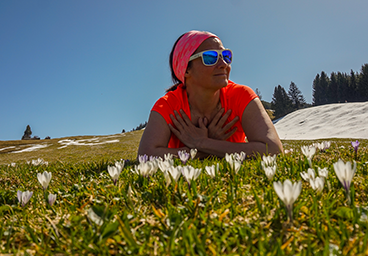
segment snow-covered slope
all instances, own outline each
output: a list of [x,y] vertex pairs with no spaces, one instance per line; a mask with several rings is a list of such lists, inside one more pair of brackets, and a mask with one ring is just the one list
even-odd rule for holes
[[274,124],[279,135],[280,139],[288,139],[292,140],[305,139],[341,138],[347,138],[368,139],[368,102],[362,103],[347,103],[331,104],[303,109],[298,110],[287,115]]

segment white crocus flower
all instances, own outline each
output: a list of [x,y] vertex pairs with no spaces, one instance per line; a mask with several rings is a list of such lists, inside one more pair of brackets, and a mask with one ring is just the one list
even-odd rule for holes
[[302,152],[306,157],[309,163],[310,167],[312,167],[312,159],[314,155],[316,152],[316,147],[312,146],[302,146],[301,149]]
[[232,161],[233,161],[233,154],[231,154],[225,153],[225,159],[228,163]]
[[292,213],[293,205],[293,204],[296,200],[300,194],[302,186],[301,181],[293,183],[289,180],[288,179],[283,182],[285,183],[277,182],[273,182],[274,187],[275,191],[279,198],[283,201],[286,206],[288,214],[289,219],[292,223],[293,219]]
[[322,143],[313,143],[312,146],[317,147],[315,148],[320,150],[320,151],[324,150],[324,144]]
[[200,174],[201,173],[201,169],[197,169],[189,165],[187,166],[183,166],[181,169],[182,174],[188,183],[190,186],[190,184],[192,180],[196,180]]
[[51,207],[54,203],[55,203],[57,195],[55,194],[49,194],[48,198],[48,202]]
[[163,174],[166,182],[166,187],[168,187],[169,186],[171,182],[171,178],[169,173],[166,169],[164,172],[163,170]]
[[190,151],[191,159],[193,160],[195,157],[197,153],[197,149],[191,149]]
[[31,162],[27,161],[28,165],[30,163],[35,166],[44,165],[48,165],[48,162],[43,160],[42,158],[38,158],[37,160],[32,160]]
[[216,169],[215,165],[211,165],[213,166],[206,166],[205,169],[207,173],[211,178],[215,178],[216,176]]
[[236,159],[238,161],[243,162],[245,160],[246,154],[246,153],[242,151],[239,153],[234,153],[234,159]]
[[33,192],[27,191],[21,192],[23,191],[18,190],[17,192],[17,196],[18,200],[22,207],[24,207],[28,202],[33,194]]
[[107,168],[108,172],[112,179],[114,183],[115,186],[122,170],[122,168],[115,166],[108,166]]
[[327,179],[328,177],[328,171],[327,167],[326,167],[322,169],[319,167],[318,168],[318,172],[319,176],[323,177]]
[[162,172],[169,170],[167,169],[174,165],[174,161],[173,159],[169,159],[162,161],[164,160],[160,159],[157,161],[158,167]]
[[306,181],[309,181],[311,179],[315,179],[315,173],[314,169],[310,168],[309,167],[307,172],[302,172],[300,173],[302,178]]
[[324,178],[322,177],[317,177],[314,179],[309,179],[310,184],[313,189],[318,193],[319,193],[323,190],[324,184]]
[[287,154],[292,153],[294,151],[291,147],[289,150],[287,149],[284,150],[284,153]]
[[158,168],[158,160],[152,160],[154,161],[150,161],[142,162],[135,166],[135,170],[132,169],[132,172],[143,176],[146,177],[150,176],[156,173]]
[[229,163],[231,170],[235,171],[235,173],[238,173],[239,169],[240,170],[242,162],[236,159],[235,160],[235,155],[233,154],[227,154],[226,152],[225,157],[226,161]]
[[173,160],[173,154],[169,153],[168,154],[164,154],[164,159],[167,160]]
[[39,173],[37,175],[38,180],[42,186],[44,190],[46,190],[52,177],[52,173],[50,172],[44,171],[44,173],[43,174]]
[[335,172],[337,176],[344,188],[346,192],[348,198],[348,202],[350,205],[350,189],[352,178],[354,177],[356,170],[356,163],[354,160],[354,166],[352,169],[351,162],[349,161],[345,164],[340,158],[337,162],[333,164]]
[[121,161],[116,161],[115,164],[116,167],[119,168],[120,172],[123,170],[125,163],[125,161],[123,160]]
[[331,146],[331,142],[329,141],[324,141],[320,143],[313,143],[312,146],[316,147],[318,149],[323,152],[324,151],[330,147]]
[[235,173],[236,174],[237,174],[241,167],[242,163],[239,161],[235,160],[231,163],[230,164],[231,168]]
[[94,212],[92,208],[89,208],[87,211],[88,216],[90,220],[94,222],[96,224],[100,226],[102,225],[104,221],[103,220],[103,219]]
[[302,153],[309,159],[311,159],[314,155],[316,152],[316,147],[312,146],[302,146],[301,149]]
[[268,166],[272,166],[276,165],[276,156],[277,158],[276,154],[272,156],[269,156],[263,155],[262,159],[261,164],[263,168]]
[[275,165],[273,166],[268,166],[264,168],[265,173],[268,179],[271,180],[272,180],[276,172],[276,170],[277,166]]
[[183,167],[179,166],[178,167],[171,166],[171,167],[167,169],[169,170],[167,170],[171,176],[175,181],[176,182],[178,181],[180,177],[182,172],[181,169]]

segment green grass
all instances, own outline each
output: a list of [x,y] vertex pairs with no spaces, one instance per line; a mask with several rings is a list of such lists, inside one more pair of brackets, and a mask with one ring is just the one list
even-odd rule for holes
[[[118,139],[120,143],[95,146],[72,146],[59,150],[56,139],[51,146],[33,152],[23,153],[0,153],[0,253],[22,255],[194,255],[328,255],[336,246],[338,255],[366,255],[368,251],[368,222],[363,219],[368,210],[367,206],[368,140],[361,140],[357,158],[357,170],[352,183],[353,204],[348,206],[344,191],[334,172],[332,164],[340,158],[345,161],[353,161],[355,157],[349,139],[331,139],[332,145],[326,152],[317,152],[312,159],[314,167],[327,167],[329,171],[329,189],[326,184],[321,194],[316,194],[307,182],[303,181],[301,194],[294,204],[294,223],[288,223],[285,207],[274,191],[272,181],[268,180],[261,168],[261,157],[245,160],[240,171],[236,174],[232,173],[225,159],[188,160],[187,164],[203,170],[190,190],[183,177],[166,187],[163,174],[159,171],[150,178],[143,178],[129,171],[134,168],[137,149],[141,132],[134,132]],[[289,179],[294,182],[302,179],[299,173],[309,168],[308,162],[300,151],[300,147],[318,141],[283,141],[285,149],[294,148],[293,153],[277,156],[277,171],[273,181],[282,181]],[[52,172],[52,179],[46,193],[57,194],[57,201],[52,207],[46,206],[43,189],[37,179],[37,174],[45,171]],[[113,184],[106,167],[121,159],[130,159],[121,174],[117,187]],[[17,191],[33,190],[33,196],[25,207],[20,206],[17,199]],[[220,162],[220,173],[214,180],[205,173],[204,167]],[[34,166],[25,162],[41,157],[50,163],[46,165]],[[15,143],[24,144],[25,142],[0,142],[0,149],[11,146]],[[90,214],[92,210],[103,224],[96,224]],[[51,141],[37,141],[37,143],[51,143]],[[14,162],[18,163],[14,167],[7,165]],[[174,165],[182,164],[177,158]]]

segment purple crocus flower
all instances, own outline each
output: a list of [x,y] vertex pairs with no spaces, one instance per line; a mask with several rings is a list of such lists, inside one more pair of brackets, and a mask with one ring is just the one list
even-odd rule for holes
[[51,207],[54,203],[55,203],[57,195],[55,194],[49,194],[48,198],[48,202]]
[[184,164],[187,162],[190,156],[190,154],[185,151],[187,150],[182,150],[184,151],[178,151],[178,155],[180,159],[183,163]]
[[139,163],[146,163],[148,161],[148,157],[145,153],[144,155],[139,155],[138,157]]
[[27,204],[33,194],[33,192],[27,191],[23,192],[19,190],[17,192],[17,197],[19,201],[19,202],[23,208],[26,204]]
[[358,140],[355,141],[357,142],[353,142],[352,140],[351,144],[353,147],[355,151],[355,153],[357,153],[359,145],[360,144]]

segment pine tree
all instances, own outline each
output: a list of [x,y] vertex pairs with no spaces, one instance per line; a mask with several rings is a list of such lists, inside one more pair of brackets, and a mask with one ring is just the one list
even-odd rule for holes
[[338,102],[339,94],[339,87],[337,81],[337,75],[333,72],[332,72],[330,77],[330,81],[328,89],[328,94],[329,98],[328,103],[336,103]]
[[313,82],[313,100],[312,98],[313,105],[319,105],[321,104],[320,95],[320,76],[321,75],[317,74]]
[[273,111],[274,109],[274,114],[275,118],[279,118],[283,116],[284,116],[292,111],[292,103],[286,92],[284,88],[279,85],[275,87],[273,96],[271,104]]
[[255,92],[258,96],[260,100],[262,100],[262,96],[260,91],[257,87],[255,91]]
[[337,75],[337,80],[339,91],[339,95],[338,102],[342,103],[347,101],[348,89],[348,83],[346,74],[344,74],[340,72],[338,72]]
[[360,98],[360,101],[368,101],[368,64],[364,64],[361,69],[361,72],[359,76],[358,89],[359,94]]
[[295,110],[302,108],[306,104],[305,99],[301,92],[298,88],[294,82],[291,82],[288,92],[288,96],[291,101],[292,105],[292,109]]
[[320,95],[321,105],[323,105],[329,103],[328,99],[328,95],[329,79],[327,75],[323,70],[321,73],[319,87],[320,85]]
[[32,131],[31,132],[31,128],[28,124],[25,131],[24,130],[24,135],[22,136],[22,140],[27,140],[31,139]]
[[348,86],[349,90],[348,99],[349,102],[355,102],[359,101],[357,91],[357,77],[353,70],[351,70],[349,80]]

